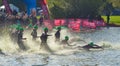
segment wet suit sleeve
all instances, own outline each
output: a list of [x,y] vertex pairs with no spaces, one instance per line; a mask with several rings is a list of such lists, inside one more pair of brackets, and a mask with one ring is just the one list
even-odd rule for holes
[[46,35],[49,36],[53,36],[51,35]]

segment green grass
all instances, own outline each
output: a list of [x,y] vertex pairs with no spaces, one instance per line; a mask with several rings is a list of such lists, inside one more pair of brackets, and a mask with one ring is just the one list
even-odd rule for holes
[[[110,16],[110,24],[120,25],[120,16]],[[107,21],[106,16],[102,16],[102,17],[105,21],[106,22]]]

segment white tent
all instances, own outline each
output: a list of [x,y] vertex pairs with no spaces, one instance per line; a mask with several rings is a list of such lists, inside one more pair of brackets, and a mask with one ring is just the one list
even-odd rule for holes
[[0,5],[0,9],[4,9],[5,7],[3,4],[1,7]]
[[[15,10],[18,12],[19,12],[19,8],[12,4],[9,4],[10,7],[12,11]],[[3,4],[1,7],[0,5],[0,10],[3,9],[5,9],[5,6]]]

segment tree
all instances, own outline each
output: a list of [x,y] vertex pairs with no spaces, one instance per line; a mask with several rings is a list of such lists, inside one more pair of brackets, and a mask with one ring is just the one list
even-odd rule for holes
[[2,5],[2,0],[0,0],[0,5]]
[[[48,1],[49,7],[52,16],[54,15],[54,18],[56,14],[58,15],[56,17],[58,17],[59,16],[58,11],[60,11],[59,13],[65,14],[61,16],[61,14],[60,15],[61,17],[64,17],[64,18],[73,18],[74,17],[74,18],[85,17],[86,18],[88,15],[94,15],[95,16],[98,15],[100,11],[103,11],[99,9],[102,4],[103,4],[103,1],[100,0],[54,0],[54,1],[53,0],[52,1],[51,0]],[[54,4],[57,5],[57,7],[59,7],[57,10],[55,10],[53,15],[53,12],[52,12],[54,9],[53,8],[55,8]],[[55,13],[56,11],[57,13]],[[53,4],[53,3],[55,3]]]
[[64,11],[63,9],[55,4],[54,3],[54,7],[50,9],[52,14],[52,17],[57,18],[63,18],[65,16]]
[[107,0],[108,3],[112,3],[114,8],[120,9],[120,0]]
[[49,8],[50,9],[48,9],[52,18],[64,18],[65,16],[65,11],[64,11],[66,7],[65,4],[66,4],[64,0],[47,0]]

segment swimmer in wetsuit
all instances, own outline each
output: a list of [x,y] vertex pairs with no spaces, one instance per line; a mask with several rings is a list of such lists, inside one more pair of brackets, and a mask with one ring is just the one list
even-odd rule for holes
[[97,45],[92,42],[90,42],[90,43],[82,47],[83,48],[87,50],[92,49],[90,48],[97,49],[101,49],[99,48],[103,49],[103,47]]
[[37,32],[38,26],[35,25],[31,34],[34,40],[35,39],[37,38]]
[[57,32],[55,34],[55,41],[60,41],[60,37],[61,33],[60,34],[61,28],[62,27],[58,27],[57,30]]
[[44,28],[44,33],[42,33],[41,37],[40,35],[41,42],[40,49],[45,43],[47,46],[47,42],[48,36],[52,36],[47,34],[48,32],[48,28]]

